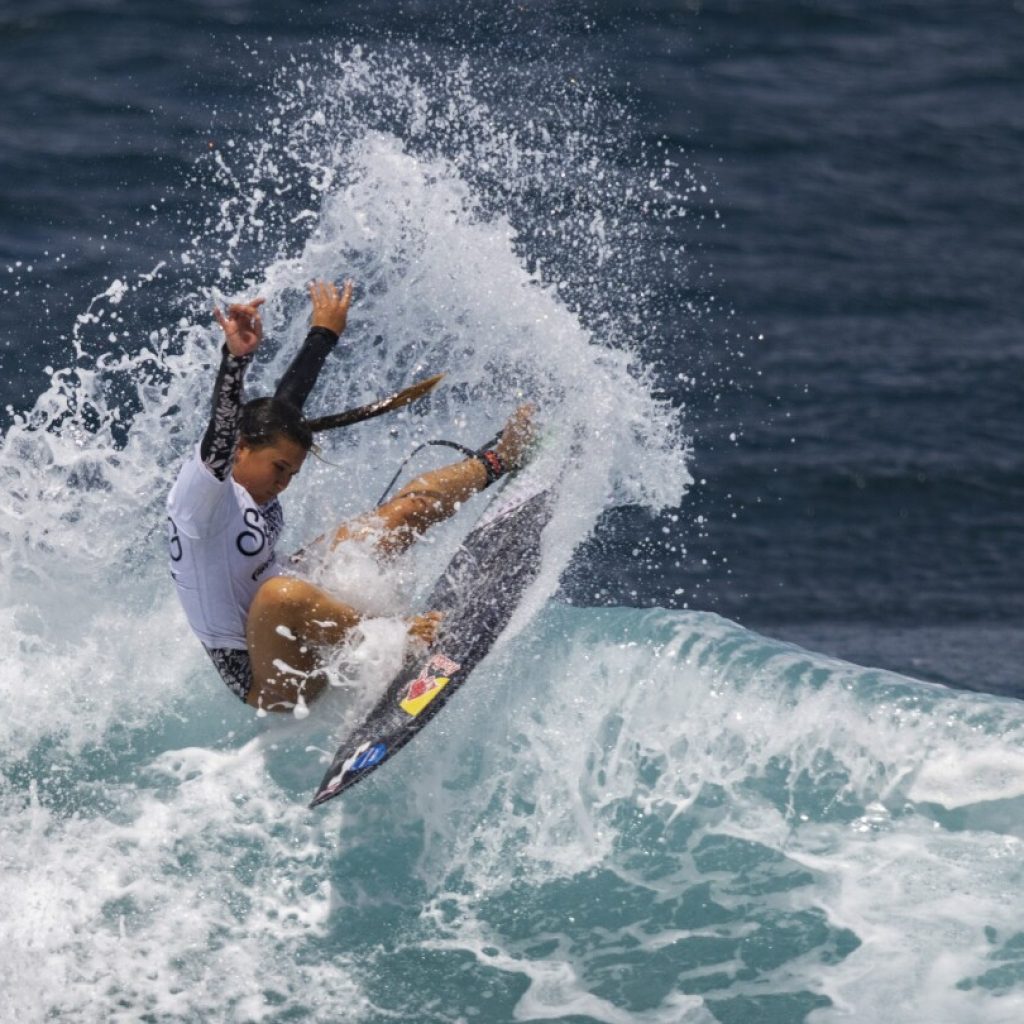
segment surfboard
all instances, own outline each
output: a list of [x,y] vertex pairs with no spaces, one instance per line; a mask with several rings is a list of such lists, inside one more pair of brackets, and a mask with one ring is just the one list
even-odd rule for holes
[[513,479],[493,500],[451,560],[426,600],[426,608],[444,613],[439,638],[424,655],[398,673],[364,721],[349,734],[339,746],[309,807],[317,807],[362,781],[396,755],[445,707],[483,660],[509,622],[522,597],[539,572],[541,535],[551,516],[554,500],[552,488],[528,474]]

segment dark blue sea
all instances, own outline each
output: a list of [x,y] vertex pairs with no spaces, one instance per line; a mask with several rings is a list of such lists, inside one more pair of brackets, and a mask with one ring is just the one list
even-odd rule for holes
[[[0,984],[12,1021],[694,1022],[728,1024],[1017,1022],[1024,1018],[1024,704],[1024,4],[1007,0],[544,2],[357,2],[0,0],[0,614],[6,656],[0,664]],[[364,636],[335,664],[337,686],[315,715],[283,724],[250,718],[214,676],[175,602],[165,568],[162,503],[182,457],[204,428],[217,350],[211,307],[244,295],[265,295],[268,342],[250,375],[254,391],[267,390],[303,334],[312,277],[356,280],[351,329],[316,398],[324,412],[367,401],[432,371],[448,374],[436,397],[407,413],[333,436],[289,496],[289,540],[299,542],[372,504],[401,458],[427,436],[478,444],[524,396],[541,407],[548,445],[578,446],[544,550],[544,570],[514,628],[430,732],[350,795],[313,813],[305,808],[330,752],[402,661],[396,616],[411,613],[477,513],[469,509],[385,577],[357,562],[322,567],[323,581],[371,614]]]

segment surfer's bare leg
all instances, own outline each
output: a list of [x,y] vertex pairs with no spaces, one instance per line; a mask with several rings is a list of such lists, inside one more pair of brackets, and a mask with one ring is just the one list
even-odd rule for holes
[[[421,475],[402,488],[392,499],[373,511],[339,528],[333,539],[332,547],[350,539],[369,539],[385,556],[397,554],[409,547],[414,540],[431,526],[448,518],[470,497],[487,486],[489,478],[481,459],[471,458]],[[523,405],[515,412],[506,425],[494,450],[506,467],[515,468],[519,466],[533,437],[533,405]]]
[[307,704],[316,699],[326,686],[326,679],[316,671],[320,665],[315,648],[340,643],[361,618],[354,609],[307,581],[280,575],[264,583],[257,592],[249,611],[246,629],[253,681],[246,703],[269,710],[290,710],[301,697]]
[[[266,581],[256,594],[247,619],[247,644],[254,681],[246,703],[270,711],[290,711],[302,699],[307,705],[319,697],[327,685],[327,678],[320,670],[319,649],[340,644],[362,618],[355,609],[307,581],[282,575]],[[440,616],[434,612],[409,619],[409,635],[428,644],[432,642],[439,626]]]
[[[359,612],[308,581],[280,575],[261,585],[248,612],[247,644],[254,681],[246,702],[269,711],[290,711],[301,698],[308,705],[326,689],[327,679],[320,671],[319,649],[340,644],[361,619]],[[465,500],[488,485],[488,473],[479,459],[473,458],[423,474],[401,489],[390,502],[342,527],[335,534],[332,547],[349,538],[370,539],[383,554],[392,555],[406,549],[426,528],[451,516]],[[524,405],[511,417],[494,449],[504,465],[512,469],[520,464],[533,435],[532,406]],[[411,618],[409,634],[430,644],[438,629],[440,617],[436,611]]]
[[487,485],[487,474],[479,460],[471,459],[423,474],[401,489],[395,497],[368,515],[341,527],[335,535],[335,545],[350,537],[370,536],[378,550],[386,555],[395,555],[409,547],[414,540],[432,525],[451,516],[465,500]]

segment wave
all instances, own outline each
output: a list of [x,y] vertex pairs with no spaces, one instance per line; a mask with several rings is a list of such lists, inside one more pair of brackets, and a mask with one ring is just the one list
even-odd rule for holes
[[[604,145],[599,108],[573,84],[510,128],[496,79],[475,83],[468,64],[442,67],[424,55],[347,52],[314,72],[297,65],[282,82],[254,140],[220,140],[188,184],[202,197],[166,263],[112,280],[75,321],[69,360],[32,407],[15,415],[0,448],[0,615],[8,656],[0,663],[3,947],[0,979],[11,1014],[23,1020],[377,1020],[822,1021],[852,1015],[876,1021],[1019,1019],[1024,1003],[1022,941],[1007,894],[1020,882],[1021,705],[849,667],[699,613],[575,608],[551,603],[573,553],[612,504],[676,509],[690,486],[688,441],[679,410],[657,395],[643,357],[644,321],[659,313],[643,279],[650,260],[684,276],[685,256],[651,239],[684,210],[693,181],[660,161],[639,178]],[[310,466],[289,510],[287,546],[371,505],[398,458],[425,436],[486,439],[523,393],[540,402],[559,446],[584,438],[545,540],[544,570],[514,637],[508,638],[428,732],[352,795],[314,815],[305,806],[337,734],[370,702],[401,654],[387,618],[414,606],[473,518],[470,510],[438,532],[371,595],[378,615],[338,667],[337,688],[307,721],[258,721],[231,700],[190,638],[165,574],[162,503],[180,458],[202,430],[217,347],[208,306],[227,295],[264,294],[269,342],[250,379],[253,392],[266,391],[305,330],[307,280],[353,276],[360,285],[344,350],[315,400],[326,409],[359,404],[427,372],[447,372],[446,387],[421,407],[330,439],[326,462]],[[338,586],[365,578],[365,566],[334,567]]]
[[195,692],[148,724],[64,759],[50,747],[14,764],[6,757],[3,896],[9,940],[3,984],[20,1019],[287,1020],[461,1020],[473,1014],[489,1020],[706,1021],[752,1020],[1011,1021],[1024,1006],[1024,957],[1012,893],[1019,879],[1024,795],[1024,715],[1019,702],[960,692],[831,660],[754,634],[709,614],[548,606],[530,630],[496,650],[447,712],[386,770],[322,813],[305,810],[339,717],[351,714],[351,698],[333,694],[322,713],[300,723],[239,720],[195,655],[187,667]]

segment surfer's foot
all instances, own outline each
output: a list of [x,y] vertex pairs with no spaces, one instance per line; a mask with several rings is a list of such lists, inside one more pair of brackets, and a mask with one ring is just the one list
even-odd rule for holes
[[508,420],[494,448],[494,452],[500,460],[506,471],[518,470],[525,462],[536,432],[533,420],[536,410],[532,403],[527,403],[520,406]]
[[420,642],[429,648],[437,638],[443,616],[441,612],[432,611],[421,615],[413,616],[409,621],[408,633],[411,638]]

